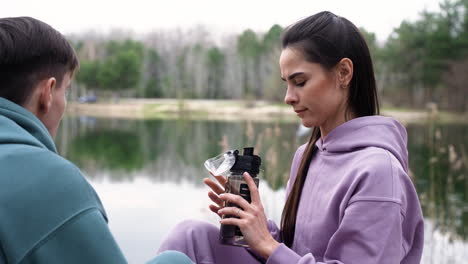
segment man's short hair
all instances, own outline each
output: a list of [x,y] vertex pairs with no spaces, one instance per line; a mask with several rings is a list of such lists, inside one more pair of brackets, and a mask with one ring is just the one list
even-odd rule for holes
[[47,24],[31,17],[15,17],[11,18],[0,18],[0,96],[21,105],[25,104],[31,96],[36,85],[41,81],[51,77],[55,77],[57,81],[57,85],[61,85],[64,75],[69,72],[73,74],[79,66],[79,63],[75,51],[63,35]]

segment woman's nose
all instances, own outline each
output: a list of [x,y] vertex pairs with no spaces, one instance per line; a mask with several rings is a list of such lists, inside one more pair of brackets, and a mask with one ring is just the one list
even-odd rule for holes
[[297,103],[298,99],[298,98],[296,94],[293,89],[288,86],[284,100],[285,103],[289,105],[293,105],[293,104]]

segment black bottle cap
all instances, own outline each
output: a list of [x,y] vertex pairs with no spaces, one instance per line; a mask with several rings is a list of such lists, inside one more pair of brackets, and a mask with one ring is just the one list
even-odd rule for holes
[[246,147],[245,149],[244,147],[243,155],[246,156],[253,156],[254,150],[254,148],[252,147]]
[[252,147],[246,147],[248,148],[244,148],[243,155],[239,155],[237,150],[233,153],[236,155],[236,161],[230,171],[232,172],[239,173],[248,172],[252,177],[256,177],[259,172],[259,170],[261,163],[261,158],[258,156],[253,154],[254,152],[254,148]]

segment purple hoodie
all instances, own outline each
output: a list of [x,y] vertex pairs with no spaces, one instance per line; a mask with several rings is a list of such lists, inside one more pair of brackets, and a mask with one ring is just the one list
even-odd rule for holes
[[[407,138],[405,128],[391,117],[372,116],[353,119],[337,127],[322,142],[321,138],[317,143],[318,150],[310,165],[298,209],[294,242],[291,249],[282,244],[277,248],[267,260],[267,264],[313,264],[317,263],[372,264],[395,263],[415,264],[420,262],[423,246],[423,219],[417,195],[408,174],[408,157],[406,143]],[[195,221],[185,221],[174,228],[172,232],[162,244],[159,251],[170,250],[177,250],[186,254],[198,264],[211,264],[215,263],[232,264],[257,264],[261,262],[243,248],[221,245],[218,240],[219,228],[207,223]],[[287,195],[295,179],[305,145],[297,150],[292,164],[290,180],[287,189]],[[270,220],[267,225],[273,237],[279,241],[279,230],[276,224]]]
[[[420,204],[414,187],[408,175],[407,135],[404,127],[392,118],[377,116],[370,116],[353,119],[337,127],[326,136],[325,140],[319,139],[316,144],[318,150],[311,163],[298,208],[294,241],[291,249],[281,244],[268,259],[267,264],[304,263],[357,263],[361,264],[392,263],[420,263],[423,246],[423,219]],[[306,145],[302,145],[297,151],[294,157],[287,189],[288,196],[296,174]],[[270,220],[269,227],[272,234],[279,234],[278,227]]]

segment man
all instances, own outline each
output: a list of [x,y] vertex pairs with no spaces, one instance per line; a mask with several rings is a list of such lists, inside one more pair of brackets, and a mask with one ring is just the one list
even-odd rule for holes
[[[106,213],[97,195],[76,166],[58,155],[53,140],[66,106],[66,97],[72,78],[79,65],[76,55],[73,49],[61,34],[47,24],[29,17],[0,18],[0,263],[127,263],[108,227]],[[172,251],[155,259],[153,263],[190,263],[184,255]]]

